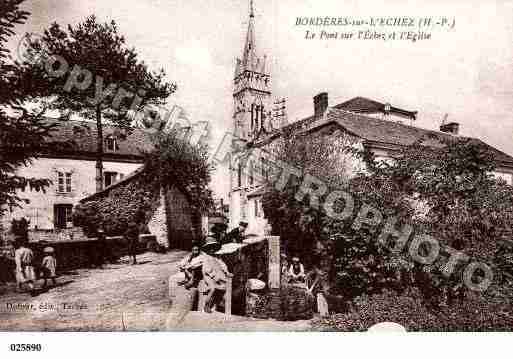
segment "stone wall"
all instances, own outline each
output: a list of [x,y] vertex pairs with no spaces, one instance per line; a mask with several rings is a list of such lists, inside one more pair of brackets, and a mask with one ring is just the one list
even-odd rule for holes
[[229,270],[234,276],[232,280],[232,314],[246,315],[246,294],[247,296],[246,286],[247,280],[251,278],[257,278],[262,280],[267,283],[268,275],[268,242],[263,236],[241,244],[232,243],[224,245],[218,253],[220,257],[227,265]]
[[[201,232],[201,228],[196,228],[197,224],[195,222],[194,214],[189,201],[185,195],[174,186],[168,189],[164,197],[165,210],[168,238],[168,248],[184,249],[187,250],[191,248],[192,241],[199,238]],[[198,226],[201,227],[201,222]]]
[[162,246],[167,248],[169,245],[169,239],[168,235],[166,213],[165,202],[165,198],[163,192],[161,191],[159,204],[152,217],[148,223],[148,229],[156,238],[157,242]]

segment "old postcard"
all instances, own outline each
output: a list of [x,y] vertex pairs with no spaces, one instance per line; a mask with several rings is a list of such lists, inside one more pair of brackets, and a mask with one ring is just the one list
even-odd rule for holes
[[[510,332],[513,328],[513,25],[513,0],[484,1],[224,0],[128,0],[122,1],[0,0],[0,332],[143,332],[147,331],[374,332]],[[41,343],[31,341],[25,344],[10,343],[10,352],[41,351]]]

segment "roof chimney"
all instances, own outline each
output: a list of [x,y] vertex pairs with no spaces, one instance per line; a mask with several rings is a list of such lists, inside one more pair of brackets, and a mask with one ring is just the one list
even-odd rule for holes
[[448,133],[454,135],[458,135],[459,127],[459,123],[453,122],[449,122],[451,123],[443,124],[440,127],[440,131],[446,133]]
[[322,116],[327,109],[328,107],[328,94],[327,92],[323,92],[313,97],[314,105],[314,115],[317,116]]

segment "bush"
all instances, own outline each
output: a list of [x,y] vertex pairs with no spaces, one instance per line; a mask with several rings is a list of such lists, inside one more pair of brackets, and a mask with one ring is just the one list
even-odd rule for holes
[[102,226],[108,235],[115,236],[124,235],[128,223],[132,222],[147,225],[156,210],[160,200],[159,195],[159,188],[154,184],[145,183],[141,180],[135,180],[113,189],[105,197],[76,205],[73,215],[73,221],[75,226],[82,227],[86,235],[91,236],[95,236],[98,228]]
[[403,326],[409,331],[510,331],[513,327],[513,312],[508,302],[497,297],[488,299],[478,295],[470,295],[461,301],[455,302],[450,306],[441,307],[439,311],[432,311],[425,305],[419,292],[413,291],[400,295],[390,290],[373,296],[363,295],[355,299],[349,312],[341,314],[335,314],[325,319],[318,319],[313,322],[314,327],[320,330],[347,331],[365,331],[373,325],[382,322],[394,322]]

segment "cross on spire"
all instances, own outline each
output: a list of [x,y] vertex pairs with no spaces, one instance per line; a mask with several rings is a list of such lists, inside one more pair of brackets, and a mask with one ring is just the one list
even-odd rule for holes
[[250,0],[250,17],[252,17],[253,19],[254,15],[254,7],[253,0]]

